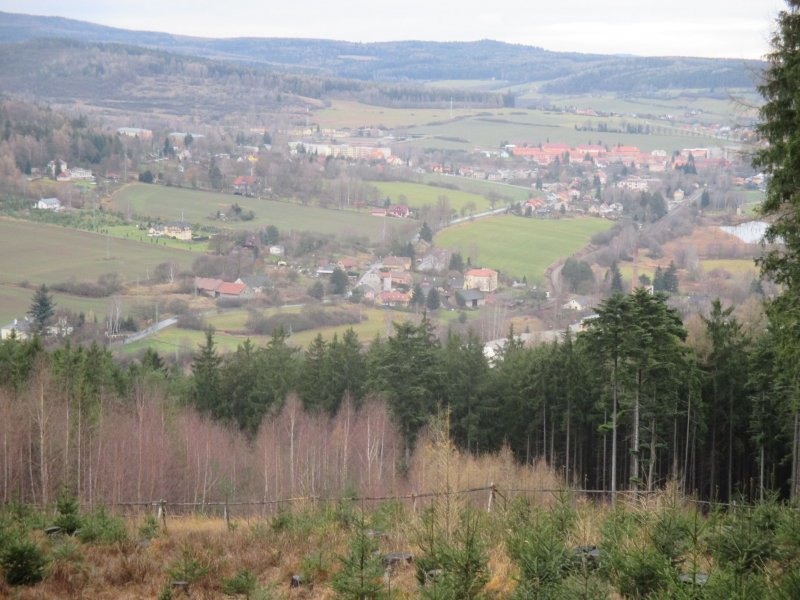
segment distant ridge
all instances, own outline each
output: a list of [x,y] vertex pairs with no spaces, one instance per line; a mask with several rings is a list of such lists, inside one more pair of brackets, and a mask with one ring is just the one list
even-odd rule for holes
[[49,38],[69,39],[84,42],[106,42],[150,47],[189,56],[225,60],[303,74],[378,82],[405,83],[441,80],[496,80],[499,88],[509,84],[538,82],[543,93],[644,92],[682,88],[751,88],[764,63],[752,60],[679,57],[649,57],[551,52],[541,48],[487,40],[471,42],[439,42],[411,41],[368,43],[296,38],[243,38],[223,39],[201,38],[114,28],[71,19],[0,12],[0,41],[10,43]]

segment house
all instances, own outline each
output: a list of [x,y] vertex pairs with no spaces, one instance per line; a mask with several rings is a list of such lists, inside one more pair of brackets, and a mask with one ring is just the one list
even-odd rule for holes
[[284,247],[280,245],[271,245],[269,248],[269,254],[272,256],[280,256],[284,255],[285,251]]
[[583,307],[581,303],[576,299],[572,298],[562,305],[562,309],[569,310],[582,311]]
[[246,286],[243,294],[248,296],[252,295],[261,294],[268,287],[269,281],[267,275],[254,275],[250,276],[239,277],[235,282],[237,284],[242,284]]
[[376,270],[370,270],[362,276],[357,285],[371,290],[373,292],[373,296],[382,290],[382,284],[381,273]]
[[19,340],[27,340],[31,338],[32,334],[32,323],[26,316],[22,320],[14,319],[14,321],[4,326],[0,327],[0,340],[5,340],[10,338],[13,336]]
[[35,205],[34,203],[34,208],[42,210],[50,210],[56,212],[60,212],[63,208],[58,198],[52,197],[40,199]]
[[411,293],[395,291],[385,291],[380,293],[379,298],[381,304],[385,306],[407,306],[411,299]]
[[257,187],[257,179],[253,176],[239,176],[232,182],[234,194],[248,196],[254,195]]
[[467,308],[476,308],[485,305],[485,296],[483,292],[478,289],[457,290],[456,295],[460,306],[462,301]]
[[194,285],[196,292],[215,297],[217,288],[224,282],[220,279],[212,278],[196,277],[195,280]]
[[409,207],[405,205],[392,205],[388,210],[388,216],[399,218],[406,218],[410,216],[411,211]]
[[407,257],[389,256],[383,259],[382,264],[383,267],[392,271],[403,271],[411,269],[411,258]]
[[496,270],[485,268],[469,269],[464,275],[464,289],[478,289],[484,292],[494,292],[498,287],[498,274]]
[[164,224],[158,224],[151,226],[148,232],[148,236],[153,237],[159,237],[163,236],[184,241],[192,241],[192,230],[190,224],[183,222],[175,221]]
[[447,269],[450,259],[450,251],[440,248],[434,248],[427,254],[423,258],[418,261],[417,268],[418,271],[427,272],[442,272]]
[[222,298],[239,298],[245,295],[244,293],[247,287],[244,283],[223,282],[215,289],[216,296]]

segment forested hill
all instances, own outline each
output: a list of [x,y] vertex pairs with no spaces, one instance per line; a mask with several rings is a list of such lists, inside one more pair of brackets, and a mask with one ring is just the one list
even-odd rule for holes
[[100,42],[85,42],[61,39],[38,39],[21,42],[0,44],[0,91],[62,104],[74,103],[99,107],[110,111],[201,115],[210,120],[227,115],[301,105],[304,111],[311,99],[344,98],[385,106],[424,106],[453,100],[476,106],[496,107],[504,102],[501,94],[428,88],[412,83],[391,84],[291,73],[270,68],[265,65],[252,65],[188,56],[140,46]]
[[553,52],[537,47],[518,45],[486,40],[471,42],[448,42],[403,41],[376,43],[357,43],[327,40],[267,38],[210,39],[119,29],[57,17],[44,17],[0,12],[0,38],[10,43],[45,38],[61,38],[89,42],[107,42],[142,45],[187,55],[265,65],[288,71],[330,77],[388,82],[493,79],[505,83],[541,82],[541,92],[560,93],[579,93],[605,91],[638,92],[678,88],[751,88],[764,63],[734,59],[619,56]]

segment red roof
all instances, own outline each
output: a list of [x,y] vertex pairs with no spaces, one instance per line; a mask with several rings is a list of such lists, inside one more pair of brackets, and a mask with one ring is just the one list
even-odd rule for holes
[[256,182],[256,178],[253,176],[238,176],[233,182],[233,186],[244,186],[242,185],[253,186]]
[[469,276],[478,277],[491,277],[497,275],[497,272],[491,269],[485,268],[477,268],[466,271],[465,275]]
[[216,292],[220,294],[237,296],[242,294],[246,287],[246,284],[240,284],[227,282],[223,282],[216,288]]
[[209,291],[215,291],[219,285],[223,283],[220,279],[211,278],[195,277],[195,286],[198,290]]

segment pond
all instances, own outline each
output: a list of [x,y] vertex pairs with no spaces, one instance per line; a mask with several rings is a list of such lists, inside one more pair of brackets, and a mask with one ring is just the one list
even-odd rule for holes
[[734,226],[720,226],[721,230],[737,237],[746,243],[751,244],[756,244],[761,242],[767,229],[769,224],[763,221],[750,221]]

